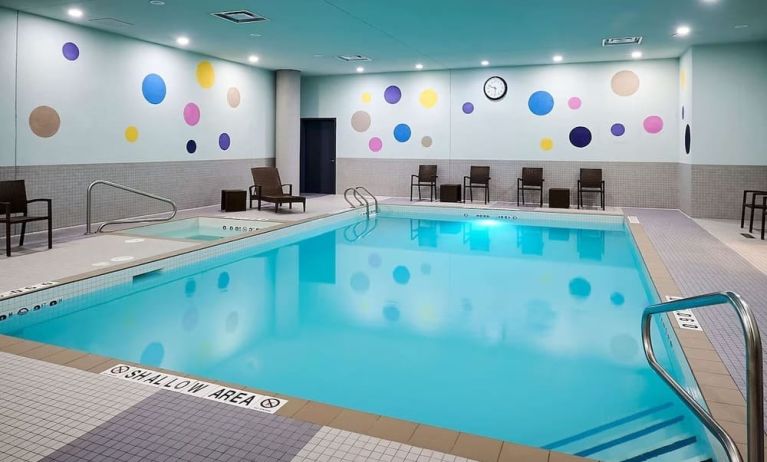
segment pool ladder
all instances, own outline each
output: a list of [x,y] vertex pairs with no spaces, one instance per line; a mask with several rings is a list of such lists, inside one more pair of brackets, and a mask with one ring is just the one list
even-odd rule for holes
[[86,235],[91,234],[92,214],[92,191],[95,186],[101,184],[143,196],[148,198],[157,200],[171,205],[172,209],[169,216],[152,218],[119,219],[103,223],[97,228],[96,233],[100,233],[106,226],[115,224],[128,223],[163,222],[172,220],[176,215],[178,209],[175,203],[170,199],[106,180],[96,180],[90,184],[87,190],[86,207]]
[[[344,198],[349,205],[353,208],[362,207],[363,205],[366,209],[366,215],[369,219],[371,204],[365,194],[374,200],[374,209],[375,213],[378,213],[379,207],[377,198],[366,188],[362,186],[348,187],[344,192]],[[349,194],[351,193],[352,198],[356,201],[356,204],[351,200]]]
[[[764,462],[764,425],[763,402],[762,351],[760,335],[756,321],[746,302],[735,292],[718,292],[675,300],[650,306],[645,309],[642,316],[642,338],[645,354],[650,365],[703,423],[722,445],[730,462]],[[734,441],[706,410],[660,365],[656,359],[651,340],[651,320],[653,315],[663,313],[718,305],[729,304],[737,313],[744,333],[746,345],[747,387],[747,459],[742,458]]]

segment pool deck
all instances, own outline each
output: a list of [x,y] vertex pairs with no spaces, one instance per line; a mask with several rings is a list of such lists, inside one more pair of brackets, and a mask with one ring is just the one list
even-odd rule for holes
[[[0,460],[280,460],[375,460],[429,461],[450,460],[565,462],[585,459],[549,451],[355,411],[231,384],[241,389],[287,398],[289,402],[273,416],[95,374],[118,364],[118,360],[0,335],[0,389],[9,390],[0,404]],[[767,308],[759,290],[767,291],[767,243],[738,237],[732,221],[695,221],[677,211],[615,208],[605,211],[568,211],[572,213],[605,213],[638,216],[640,223],[629,225],[660,296],[684,296],[715,290],[736,289],[751,303],[764,330]],[[28,247],[8,258],[0,257],[0,291],[45,281],[77,277],[83,273],[104,271],[106,267],[92,264],[105,262],[116,269],[129,263],[111,262],[111,258],[128,255],[140,260],[158,258],[208,245],[176,240],[147,238],[130,244],[120,232],[84,237],[80,228],[56,231],[53,251],[41,246],[40,236],[31,236]],[[742,340],[726,326],[732,320],[720,313],[710,316],[699,314],[704,332],[683,330],[671,323],[713,415],[745,451],[745,407],[741,388],[743,368]],[[179,212],[178,218],[214,216],[269,219],[286,223],[322,216],[349,208],[340,196],[320,196],[307,200],[308,213],[276,213],[268,210],[222,214],[216,206]],[[717,256],[704,276],[696,273],[699,266],[690,261],[680,263],[679,253],[701,251],[683,245],[714,246]],[[516,204],[493,202],[486,206],[475,202],[474,208],[517,209]],[[737,286],[722,274],[749,275],[748,284]],[[382,198],[382,204],[411,204],[406,199]],[[443,203],[418,202],[414,205],[448,205]],[[690,286],[688,276],[701,284]]]

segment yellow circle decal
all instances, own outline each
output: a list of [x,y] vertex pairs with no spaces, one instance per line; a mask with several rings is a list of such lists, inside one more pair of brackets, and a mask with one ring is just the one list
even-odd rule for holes
[[553,147],[553,140],[550,138],[542,138],[540,142],[540,148],[545,151],[550,151]]
[[364,92],[363,94],[362,92],[361,98],[362,102],[367,104],[371,102],[372,100],[372,95],[368,92]]
[[419,99],[420,104],[424,107],[428,109],[434,107],[438,100],[438,96],[436,91],[432,89],[428,89],[421,92]]
[[212,64],[208,61],[202,61],[198,63],[196,71],[196,77],[198,82],[201,87],[206,88],[210,88],[214,85],[215,81],[215,72]]
[[680,86],[682,90],[685,90],[686,88],[687,78],[686,73],[684,69],[683,68],[680,72],[679,79],[680,77]]
[[137,127],[133,126],[128,126],[125,130],[124,135],[126,140],[131,143],[137,141],[139,134]]

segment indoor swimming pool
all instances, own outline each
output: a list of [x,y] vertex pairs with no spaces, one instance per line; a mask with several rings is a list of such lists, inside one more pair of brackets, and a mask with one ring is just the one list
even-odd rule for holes
[[[417,211],[407,207],[387,207],[370,221],[355,214],[296,225],[276,239],[246,238],[247,245],[203,259],[145,272],[62,300],[53,315],[16,317],[13,323],[0,323],[0,333],[186,373],[357,410],[608,461],[700,461],[717,456],[702,426],[648,365],[641,346],[640,321],[643,308],[658,301],[623,217],[519,212],[468,214],[465,209]],[[654,329],[656,350],[665,367],[695,395],[699,394],[666,318],[657,316]]]

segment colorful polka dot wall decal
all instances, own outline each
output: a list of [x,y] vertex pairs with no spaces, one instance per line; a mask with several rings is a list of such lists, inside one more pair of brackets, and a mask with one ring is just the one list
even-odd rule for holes
[[532,93],[528,101],[528,106],[531,112],[536,115],[541,116],[547,115],[553,110],[554,104],[554,100],[552,95],[545,91],[537,91]]
[[381,151],[383,144],[382,145],[382,140],[378,137],[372,137],[369,141],[368,146],[371,152],[377,152]]
[[219,135],[218,143],[221,150],[228,150],[231,144],[231,140],[229,134],[225,133],[223,133]]
[[654,116],[649,116],[645,118],[643,124],[644,128],[648,133],[652,134],[656,134],[662,131],[664,124],[662,118],[656,115],[652,115]]
[[680,82],[680,87],[682,90],[686,89],[687,77],[686,72],[683,68],[680,72],[679,78]]
[[423,147],[428,148],[432,146],[433,142],[432,138],[429,136],[424,136],[421,140],[421,144]]
[[681,116],[682,120],[685,120],[685,108],[683,105],[681,108]]
[[432,89],[427,89],[422,91],[419,97],[419,103],[425,108],[429,109],[434,107],[437,103],[438,99],[438,95],[436,91]]
[[61,121],[60,117],[56,110],[48,106],[39,106],[32,110],[29,116],[29,126],[33,133],[38,136],[44,138],[48,138],[54,136],[58,131],[60,129]]
[[612,125],[610,130],[612,135],[619,137],[625,134],[625,126],[620,123],[616,123]]
[[364,132],[368,130],[371,124],[371,117],[369,113],[365,111],[356,111],[352,116],[351,121],[351,125],[354,130],[358,132]]
[[592,139],[591,131],[587,127],[579,126],[572,129],[569,135],[569,139],[572,145],[579,148],[583,148],[589,145]]
[[539,144],[540,148],[544,151],[548,151],[552,149],[554,144],[552,139],[547,137],[542,139],[541,139]]
[[410,138],[412,133],[410,128],[407,124],[401,123],[396,125],[393,131],[394,138],[400,142],[407,142]]
[[142,92],[145,99],[152,104],[159,104],[166,98],[166,85],[162,77],[156,74],[149,74],[142,80]]
[[70,61],[74,61],[78,59],[80,52],[79,48],[76,44],[71,42],[68,42],[63,45],[62,49],[62,53],[65,58]]
[[568,101],[568,107],[573,110],[576,110],[580,108],[582,104],[582,100],[578,97],[570,97]]
[[400,88],[396,86],[392,85],[385,89],[384,94],[384,98],[387,103],[391,104],[395,104],[399,102],[402,96]]
[[129,126],[125,129],[124,134],[124,136],[127,142],[133,143],[136,142],[139,136],[139,132],[136,126]]
[[201,114],[198,106],[194,103],[188,103],[184,108],[183,112],[183,116],[185,121],[188,125],[193,126],[199,123]]
[[619,96],[630,96],[638,91],[640,84],[639,77],[633,71],[627,70],[623,70],[614,74],[611,80],[611,88],[614,93]]
[[227,92],[227,101],[228,105],[232,108],[236,108],[240,105],[241,101],[241,96],[238,88],[234,87],[230,87]]
[[473,103],[469,102],[465,102],[462,106],[462,109],[463,113],[468,114],[470,114],[474,112],[474,107]]
[[691,129],[689,123],[685,128],[684,142],[685,146],[685,150],[686,154],[690,155],[691,145]]
[[394,268],[392,275],[394,280],[397,284],[404,285],[408,283],[410,279],[410,272],[407,267],[401,265]]
[[201,87],[206,89],[210,88],[214,85],[215,81],[215,72],[212,64],[208,61],[202,61],[198,63],[196,70],[196,78],[198,83]]
[[186,148],[187,152],[191,154],[195,153],[197,149],[197,145],[195,141],[193,140],[189,140],[186,144]]
[[372,101],[372,97],[371,93],[367,92],[363,92],[361,95],[361,101],[366,104],[368,104]]

